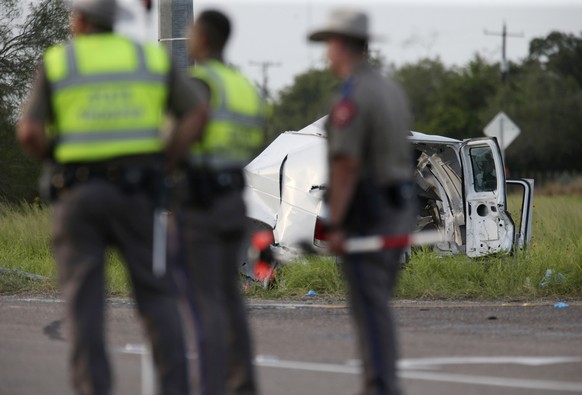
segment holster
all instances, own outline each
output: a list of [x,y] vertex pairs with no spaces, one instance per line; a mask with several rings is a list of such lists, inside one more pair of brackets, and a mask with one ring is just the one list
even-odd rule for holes
[[50,160],[45,160],[42,165],[40,176],[38,181],[38,185],[39,195],[43,201],[48,203],[52,202],[56,200],[58,196],[58,191],[53,184],[54,180],[53,179],[59,171],[59,166],[54,161]]
[[214,200],[227,193],[238,191],[242,191],[245,185],[244,175],[241,169],[215,170],[207,168],[196,168],[188,167],[186,172],[188,181],[188,191],[186,205],[199,208],[208,208],[213,204]]

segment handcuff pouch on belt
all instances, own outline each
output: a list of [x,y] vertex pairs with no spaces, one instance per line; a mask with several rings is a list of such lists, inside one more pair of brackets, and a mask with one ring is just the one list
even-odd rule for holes
[[204,208],[210,207],[216,198],[231,192],[242,191],[245,185],[244,175],[241,169],[215,170],[207,168],[198,168],[188,167],[187,171],[188,185],[188,197],[186,205],[191,207]]
[[160,171],[150,166],[124,165],[100,163],[96,164],[58,164],[46,161],[43,165],[43,167],[39,181],[39,191],[43,199],[47,201],[55,201],[61,193],[78,185],[86,182],[99,180],[108,182],[114,185],[126,194],[142,193],[146,193],[153,199],[158,200],[160,181],[162,175]]

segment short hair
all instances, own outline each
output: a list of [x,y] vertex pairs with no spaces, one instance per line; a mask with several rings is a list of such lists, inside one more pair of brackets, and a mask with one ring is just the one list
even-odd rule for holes
[[112,32],[117,8],[116,0],[72,0],[72,10],[82,17],[81,18],[92,26],[94,32]]
[[199,14],[197,21],[202,25],[208,37],[208,44],[213,51],[222,51],[224,48],[229,38],[231,31],[231,25],[227,16],[222,12],[215,10],[205,10]]
[[93,32],[98,33],[112,33],[114,30],[113,22],[106,22],[93,17],[93,16],[84,12],[80,11],[79,13],[85,21],[91,24]]

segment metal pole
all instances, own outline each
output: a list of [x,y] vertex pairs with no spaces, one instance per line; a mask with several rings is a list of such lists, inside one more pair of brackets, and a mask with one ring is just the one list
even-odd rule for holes
[[173,58],[175,63],[180,69],[185,70],[189,67],[190,63],[187,54],[186,40],[184,39],[188,25],[193,18],[193,0],[159,0],[158,8],[159,22],[158,40],[165,46],[170,54]]
[[504,134],[504,119],[502,116],[500,119],[500,142],[501,154],[502,158],[503,166],[505,166],[505,153]]
[[509,69],[506,56],[506,50],[507,32],[505,20],[503,24],[502,37],[502,66],[501,64],[502,80],[506,84]]
[[262,62],[258,61],[250,61],[251,65],[260,67],[262,72],[262,84],[261,88],[262,94],[264,99],[267,100],[270,96],[268,85],[268,69],[272,67],[277,67],[281,66],[281,62],[263,61]]
[[523,33],[518,34],[512,33],[507,32],[506,22],[504,20],[502,31],[501,33],[491,32],[485,30],[484,33],[485,35],[500,36],[502,37],[502,59],[500,68],[501,70],[502,82],[506,83],[508,79],[509,67],[507,60],[507,56],[506,52],[507,46],[507,37],[518,37],[523,38]]

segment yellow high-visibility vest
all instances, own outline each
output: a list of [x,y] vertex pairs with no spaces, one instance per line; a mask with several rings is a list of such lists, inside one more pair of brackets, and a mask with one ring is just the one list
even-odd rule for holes
[[216,60],[210,60],[190,68],[190,76],[203,80],[210,87],[211,99],[210,103],[211,113],[201,141],[192,146],[192,158],[194,162],[201,162],[208,166],[227,164],[245,164],[257,154],[264,142],[264,123],[269,111],[268,106],[252,84],[238,71]]
[[53,129],[56,134],[55,159],[60,163],[100,161],[128,155],[146,154],[160,152],[164,146],[159,132],[164,119],[167,102],[170,59],[163,49],[153,44],[143,46],[111,33],[78,36],[69,43],[53,46],[45,53],[44,61],[47,78],[50,85],[54,122]]

